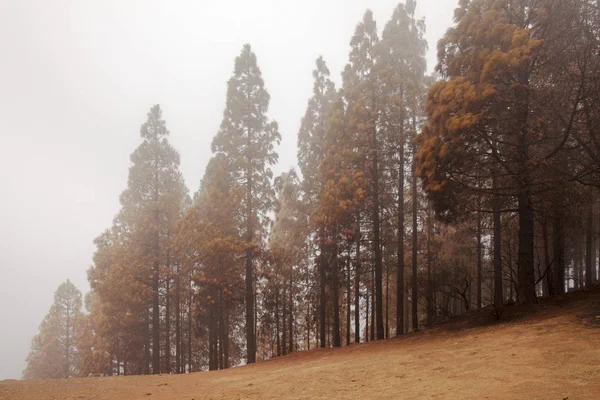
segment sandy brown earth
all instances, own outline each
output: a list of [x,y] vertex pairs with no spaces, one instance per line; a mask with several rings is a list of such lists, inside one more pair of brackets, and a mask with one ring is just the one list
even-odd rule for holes
[[578,293],[537,305],[507,307],[502,322],[496,324],[488,311],[445,323],[436,328],[397,339],[342,348],[303,352],[250,366],[221,371],[197,373],[188,375],[171,375],[0,382],[0,399],[183,399],[279,399],[346,398],[415,399],[424,398],[447,399],[600,399],[600,289],[589,293]]

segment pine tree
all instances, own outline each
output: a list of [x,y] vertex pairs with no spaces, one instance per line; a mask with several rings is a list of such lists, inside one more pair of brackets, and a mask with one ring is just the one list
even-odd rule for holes
[[68,280],[57,287],[54,297],[54,301],[48,313],[40,325],[39,332],[32,340],[31,352],[27,358],[27,366],[23,374],[24,379],[59,378],[67,378],[78,374],[78,354],[76,344],[76,322],[80,318],[82,302],[81,292]]
[[[303,178],[303,190],[306,213],[311,216],[315,216],[318,211],[318,202],[325,185],[325,178],[321,166],[325,157],[326,149],[327,122],[332,104],[336,97],[335,84],[329,79],[330,73],[323,58],[319,57],[316,61],[316,68],[313,72],[314,83],[313,88],[313,94],[309,101],[298,135],[298,161]],[[325,294],[326,284],[325,275],[326,265],[324,234],[324,225],[314,226],[316,238],[322,238],[318,242],[317,268],[319,272],[319,280],[320,294],[319,298],[320,336],[321,347],[325,347],[325,324],[326,298]],[[316,225],[313,220],[312,225]]]
[[348,100],[348,109],[350,129],[356,130],[357,134],[366,137],[365,146],[362,150],[365,155],[365,176],[369,178],[365,182],[368,186],[367,196],[368,208],[367,213],[371,218],[371,241],[374,260],[375,290],[375,315],[377,339],[384,339],[383,320],[383,308],[382,261],[380,220],[381,216],[381,174],[382,142],[378,108],[380,95],[376,68],[378,44],[379,40],[376,25],[371,11],[367,10],[361,23],[358,24],[350,44],[351,48],[349,63],[344,72],[344,94]]
[[271,183],[272,175],[270,166],[277,162],[277,154],[274,150],[274,145],[279,143],[280,139],[277,122],[268,120],[267,115],[270,97],[264,86],[260,70],[257,65],[255,55],[248,44],[243,47],[241,54],[236,58],[233,76],[228,82],[227,99],[222,124],[212,144],[213,152],[222,154],[231,160],[231,170],[237,183],[245,188],[245,195],[242,203],[245,209],[242,223],[246,242],[245,259],[245,287],[247,362],[252,364],[256,359],[256,339],[254,329],[255,322],[254,297],[253,287],[255,282],[253,261],[254,255],[261,244],[257,234],[265,225],[269,213],[274,207],[274,191]]
[[[565,85],[564,68],[556,64],[565,48],[562,38],[571,35],[563,30],[569,25],[556,16],[568,14],[570,7],[563,2],[546,2],[538,3],[479,0],[470,2],[462,1],[455,13],[456,26],[450,29],[440,42],[438,71],[449,80],[437,84],[430,90],[427,111],[429,121],[424,130],[423,144],[421,148],[422,172],[432,195],[450,194],[446,202],[451,208],[459,204],[459,199],[451,196],[468,188],[481,188],[481,178],[486,177],[485,192],[513,197],[519,220],[519,301],[530,303],[536,301],[534,257],[534,204],[536,194],[548,188],[543,168],[564,148],[573,130],[573,118],[579,110],[578,86]],[[531,26],[545,26],[532,31]],[[435,177],[438,171],[446,178]]]
[[410,0],[403,4],[399,4],[395,9],[391,19],[384,28],[381,42],[379,43],[377,72],[381,88],[380,102],[382,135],[385,142],[384,153],[387,168],[396,170],[397,182],[396,191],[397,197],[396,216],[397,220],[396,233],[396,254],[397,260],[396,279],[396,335],[404,334],[403,314],[405,285],[404,280],[405,267],[404,262],[405,209],[405,170],[407,155],[407,146],[410,136],[413,135],[411,120],[412,116],[420,113],[419,97],[423,94],[423,83],[426,64],[425,59],[427,44],[424,38],[425,28],[424,21],[415,19],[416,1]]

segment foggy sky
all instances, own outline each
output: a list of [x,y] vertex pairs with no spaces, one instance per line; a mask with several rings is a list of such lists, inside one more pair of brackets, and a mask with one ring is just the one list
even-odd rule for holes
[[[84,294],[89,288],[86,275],[94,250],[93,239],[109,226],[120,207],[118,197],[126,186],[130,154],[140,142],[139,130],[151,105],[159,103],[171,134],[170,141],[181,154],[181,169],[191,193],[196,191],[210,155],[210,144],[219,127],[225,103],[226,83],[233,71],[233,62],[245,42],[251,44],[271,98],[269,115],[278,121],[282,140],[276,174],[296,164],[296,135],[312,89],[312,72],[315,60],[322,53],[337,85],[348,58],[349,41],[366,8],[372,8],[381,32],[398,0],[306,0],[295,2],[278,0],[200,1],[132,1],[0,0],[0,379],[21,377],[32,338],[52,302],[55,288],[68,277]],[[429,72],[434,67],[436,42],[450,25],[456,0],[419,0],[418,16],[426,16]]]

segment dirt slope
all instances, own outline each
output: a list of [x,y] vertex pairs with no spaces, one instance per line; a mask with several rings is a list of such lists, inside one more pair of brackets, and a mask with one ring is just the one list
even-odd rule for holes
[[299,353],[246,367],[187,375],[173,375],[0,382],[0,399],[183,399],[258,399],[367,398],[504,399],[600,399],[600,290],[589,293],[574,294],[534,306],[507,307],[504,321],[496,324],[487,312],[452,321],[430,330],[403,338],[348,347]]

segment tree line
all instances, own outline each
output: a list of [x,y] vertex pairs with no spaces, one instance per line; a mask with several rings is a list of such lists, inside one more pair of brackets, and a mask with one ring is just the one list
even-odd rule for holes
[[191,197],[179,169],[179,154],[168,141],[169,133],[159,105],[152,106],[141,129],[141,143],[132,154],[127,187],[120,196],[121,208],[110,228],[95,239],[96,249],[88,274],[91,290],[84,298],[68,280],[58,288],[53,305],[32,342],[25,378],[192,372],[225,368],[318,347],[336,347],[397,336],[473,310],[488,308],[500,319],[504,307],[513,303],[534,303],[540,298],[592,287],[598,281],[600,154],[600,6],[598,0],[459,0],[452,26],[438,43],[438,62],[434,76],[426,76],[425,21],[415,16],[416,0],[396,6],[390,19],[380,31],[369,9],[354,30],[340,88],[336,88],[323,57],[318,57],[313,74],[313,90],[297,136],[299,171],[293,169],[275,177],[271,169],[278,163],[279,125],[267,115],[270,100],[252,47],[245,45],[234,64],[221,125],[211,144],[213,153],[197,192]]

